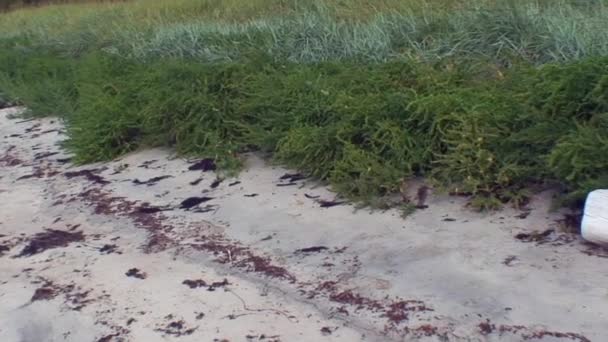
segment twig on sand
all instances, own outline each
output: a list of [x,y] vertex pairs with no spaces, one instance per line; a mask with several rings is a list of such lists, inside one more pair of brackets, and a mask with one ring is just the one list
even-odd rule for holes
[[294,323],[298,323],[298,320],[294,316],[290,315],[283,311],[275,309],[255,309],[249,308],[243,298],[230,289],[225,290],[230,293],[236,297],[242,304],[244,310],[250,313],[244,313],[236,315],[232,314],[224,317],[225,318],[229,318],[233,319],[235,318],[252,314],[256,312],[272,312],[279,315],[286,317],[289,321]]

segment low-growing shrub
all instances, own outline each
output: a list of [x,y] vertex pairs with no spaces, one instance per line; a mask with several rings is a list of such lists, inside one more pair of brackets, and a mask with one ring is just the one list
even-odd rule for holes
[[532,183],[561,184],[567,201],[579,201],[591,188],[608,186],[606,149],[608,138],[608,59],[589,59],[565,65],[548,65],[539,68],[523,64],[504,70],[490,64],[475,67],[472,73],[470,63],[454,60],[431,64],[408,60],[384,63],[334,62],[307,64],[274,61],[271,57],[258,54],[238,62],[196,63],[178,58],[144,62],[96,51],[74,59],[23,48],[0,52],[0,59],[14,63],[19,68],[0,66],[0,90],[31,108],[34,114],[52,113],[65,117],[70,137],[68,145],[81,162],[106,160],[144,146],[171,146],[184,154],[195,154],[215,158],[223,167],[238,168],[240,152],[256,150],[271,152],[276,161],[328,181],[337,191],[350,198],[368,203],[395,192],[403,178],[424,175],[448,191],[473,195],[472,205],[481,208],[494,208],[508,202],[521,205],[529,194],[525,188]]

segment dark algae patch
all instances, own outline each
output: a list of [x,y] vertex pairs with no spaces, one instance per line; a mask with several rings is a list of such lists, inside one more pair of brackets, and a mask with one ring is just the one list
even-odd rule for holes
[[315,246],[313,247],[309,247],[296,250],[295,253],[298,254],[316,253],[328,250],[328,247],[322,246]]
[[390,304],[388,308],[385,313],[386,317],[393,323],[399,323],[403,321],[407,321],[411,313],[427,311],[434,311],[427,307],[424,302],[416,300],[407,300],[405,301],[400,301]]
[[200,279],[195,279],[197,280],[185,280],[181,283],[193,289],[201,287],[206,287],[207,285],[207,284],[204,280]]
[[184,200],[180,203],[180,209],[189,209],[203,203],[213,199],[212,197],[208,197],[204,196],[206,197],[190,197]]
[[21,251],[17,257],[25,257],[37,254],[49,249],[64,247],[68,246],[70,243],[84,241],[85,237],[82,231],[77,231],[73,232],[51,229],[47,229],[46,231],[37,234],[29,238],[29,241],[26,247]]
[[581,342],[591,342],[590,339],[581,334],[572,332],[564,332],[552,331],[540,328],[536,328],[520,325],[512,325],[498,324],[492,323],[489,319],[478,324],[478,330],[480,334],[486,336],[495,334],[499,336],[517,336],[522,341],[531,341],[542,340],[545,338],[561,339]]
[[587,255],[602,258],[608,258],[608,248],[606,247],[593,244],[589,243],[585,243],[585,247],[586,247],[582,252]]
[[190,328],[186,327],[186,321],[180,320],[178,321],[173,321],[169,323],[164,327],[155,329],[155,331],[160,332],[166,335],[170,335],[176,337],[191,335],[198,328]]
[[281,181],[291,183],[301,180],[306,179],[306,178],[303,174],[299,173],[292,174],[288,173],[287,173],[280,177],[280,179]]
[[197,185],[203,180],[202,176],[201,178],[199,178],[195,180],[190,182],[189,184],[193,186]]
[[0,257],[4,255],[4,253],[10,251],[11,247],[7,244],[0,244]]
[[114,244],[104,244],[99,250],[100,253],[103,254],[110,254],[115,253],[122,254],[117,250],[118,248],[118,246]]
[[317,200],[317,203],[319,203],[321,208],[328,208],[345,204],[346,203],[345,201],[331,200],[319,200],[321,199]]
[[215,179],[210,186],[210,188],[214,189],[218,187],[224,180],[225,179],[217,178],[219,179]]
[[143,272],[137,268],[131,268],[124,274],[128,277],[131,277],[139,279],[143,279],[142,280],[147,278],[147,274],[144,272]]
[[36,289],[31,299],[31,302],[43,300],[49,300],[55,298],[59,293],[52,287],[42,287],[37,289]]
[[546,230],[541,232],[523,233],[518,233],[515,237],[516,239],[521,241],[524,242],[541,242],[546,241],[549,236],[554,233],[554,229],[548,229]]
[[193,171],[201,171],[205,172],[210,171],[214,171],[218,168],[217,167],[214,160],[212,159],[203,159],[194,163],[188,167],[188,170]]
[[149,186],[154,185],[160,181],[168,178],[172,178],[172,176],[168,175],[164,175],[162,176],[154,177],[147,180],[141,181],[138,179],[133,180],[133,183],[136,185],[145,185]]
[[115,334],[111,334],[105,335],[99,338],[96,342],[111,342],[115,340],[115,338],[121,337],[119,333],[113,333]]
[[105,180],[104,178],[97,174],[102,170],[96,169],[84,169],[86,170],[64,172],[64,176],[69,179],[77,177],[83,177],[92,182],[96,184],[103,185],[109,184],[110,182]]

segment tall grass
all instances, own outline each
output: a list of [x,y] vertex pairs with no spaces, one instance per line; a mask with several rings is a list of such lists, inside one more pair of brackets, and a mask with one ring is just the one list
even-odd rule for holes
[[0,94],[27,105],[32,115],[59,115],[66,120],[70,137],[69,145],[80,162],[106,160],[144,146],[172,146],[182,153],[211,156],[228,169],[238,167],[240,152],[255,150],[269,151],[277,161],[330,182],[337,191],[353,199],[377,203],[397,190],[402,178],[422,175],[449,191],[473,195],[472,203],[479,208],[494,208],[506,202],[525,203],[530,183],[558,184],[568,202],[578,202],[590,189],[608,186],[608,117],[608,11],[606,0],[506,1],[302,0],[180,0],[168,2],[138,0],[119,4],[93,3],[22,9],[0,16]]
[[608,55],[608,8],[605,0],[576,1],[570,0],[541,1],[537,0],[485,1],[366,1],[360,0],[324,1],[270,0],[243,1],[181,0],[169,2],[140,1],[121,4],[80,4],[21,10],[3,16],[0,22],[0,38],[26,37],[32,44],[51,47],[69,55],[76,55],[84,50],[104,49],[120,55],[142,59],[169,57],[189,58],[204,62],[233,60],[253,50],[269,53],[277,59],[298,62],[345,60],[385,61],[395,59],[435,60],[452,56],[484,58],[501,62],[515,58],[535,63],[576,60],[587,57]]

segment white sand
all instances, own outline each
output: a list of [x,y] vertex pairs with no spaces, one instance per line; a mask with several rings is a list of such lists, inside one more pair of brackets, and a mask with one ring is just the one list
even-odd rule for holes
[[[24,122],[6,117],[18,109],[0,110],[0,244],[9,247],[0,260],[0,341],[270,341],[412,341],[520,341],[526,339],[548,341],[604,341],[608,335],[607,259],[584,253],[590,249],[576,237],[563,233],[552,234],[546,244],[525,243],[513,238],[517,233],[557,229],[559,213],[549,213],[550,194],[540,194],[530,205],[532,210],[526,218],[515,217],[522,213],[509,208],[487,215],[470,212],[461,198],[431,196],[428,207],[403,220],[396,211],[381,212],[357,211],[350,205],[323,208],[306,194],[332,200],[336,195],[311,181],[298,181],[296,186],[276,186],[286,169],[269,167],[256,157],[249,158],[247,169],[234,179],[226,179],[213,190],[210,186],[217,176],[212,172],[188,171],[190,163],[173,157],[170,151],[155,149],[138,152],[111,163],[75,167],[56,161],[67,156],[57,144],[66,135],[46,130],[63,128],[51,119]],[[76,224],[86,240],[23,257],[17,257],[33,235],[49,228],[67,231]],[[213,209],[204,213],[178,209],[180,202],[191,196],[214,198],[197,206]],[[83,177],[67,178],[64,172],[107,167],[96,173],[110,184],[97,184]],[[201,279],[210,284],[228,279],[229,284],[209,292],[205,287],[192,289],[181,283],[187,279]],[[143,203],[174,209],[152,214],[132,214]],[[45,287],[53,289],[53,299],[30,301],[36,290]],[[173,176],[148,186],[132,183],[164,175]],[[145,280],[124,275],[131,267],[146,273]],[[117,253],[101,254],[100,247],[115,244]],[[318,246],[328,248],[305,254],[296,250]],[[60,152],[35,160],[36,153]],[[37,176],[16,180],[34,172]],[[197,185],[188,184],[203,176]]]

